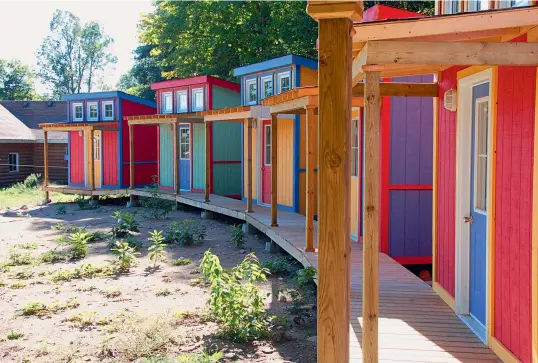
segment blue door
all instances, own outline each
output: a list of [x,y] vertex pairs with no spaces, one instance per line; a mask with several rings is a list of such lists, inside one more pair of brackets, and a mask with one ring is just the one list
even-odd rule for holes
[[180,189],[186,191],[191,190],[191,134],[190,125],[179,125],[180,156],[179,160],[180,180]]
[[470,222],[470,297],[470,315],[485,327],[486,323],[486,311],[487,253],[486,245],[487,239],[487,215],[488,203],[487,199],[488,187],[488,157],[489,149],[488,140],[489,118],[489,83],[473,86],[472,97],[472,137],[471,170],[471,189]]

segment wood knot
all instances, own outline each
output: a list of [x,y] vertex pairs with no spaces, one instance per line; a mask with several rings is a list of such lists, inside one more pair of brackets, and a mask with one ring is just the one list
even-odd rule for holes
[[319,66],[326,66],[327,64],[327,60],[325,55],[321,55],[321,53],[318,57]]
[[342,164],[342,160],[341,156],[337,153],[333,151],[329,151],[325,152],[325,164],[331,168],[333,168],[333,169],[338,167]]
[[374,206],[370,205],[369,205],[365,207],[366,211],[367,212],[369,213],[374,212],[375,208]]
[[374,314],[370,313],[369,315],[368,313],[368,318],[371,319],[377,319],[378,315],[376,314]]

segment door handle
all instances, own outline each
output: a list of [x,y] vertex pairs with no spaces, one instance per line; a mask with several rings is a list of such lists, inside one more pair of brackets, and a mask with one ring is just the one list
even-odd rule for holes
[[473,224],[474,220],[473,216],[469,216],[467,217],[468,216],[464,217],[464,223],[466,223]]

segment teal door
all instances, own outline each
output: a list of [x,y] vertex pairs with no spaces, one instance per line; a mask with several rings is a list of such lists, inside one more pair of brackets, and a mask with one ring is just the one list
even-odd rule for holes
[[180,177],[180,189],[188,192],[191,188],[191,132],[190,125],[179,125],[179,129],[180,153],[179,163]]

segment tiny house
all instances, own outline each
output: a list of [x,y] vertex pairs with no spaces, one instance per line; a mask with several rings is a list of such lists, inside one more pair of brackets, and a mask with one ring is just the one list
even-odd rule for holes
[[[210,76],[197,76],[187,78],[158,82],[151,85],[152,89],[156,91],[157,107],[160,114],[128,118],[134,129],[149,124],[157,125],[158,131],[156,138],[158,146],[158,187],[163,190],[176,190],[175,169],[178,171],[179,186],[178,191],[203,192],[205,188],[206,132],[202,116],[197,115],[198,112],[240,105],[240,88],[238,84]],[[209,136],[210,189],[211,193],[240,199],[241,193],[241,126],[235,123],[220,123],[210,126]],[[174,140],[176,140],[178,151],[177,161],[174,161]],[[178,134],[174,137],[174,130]]]

